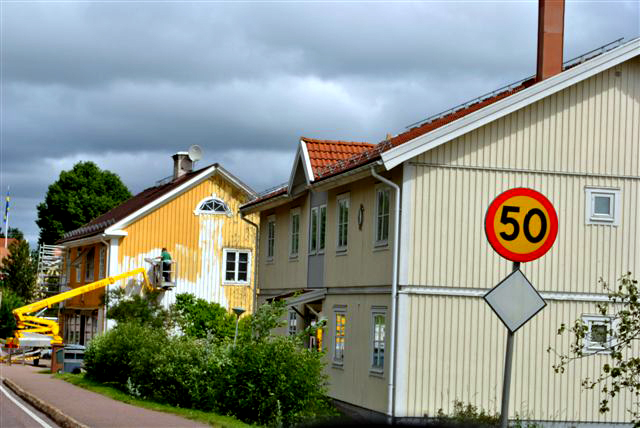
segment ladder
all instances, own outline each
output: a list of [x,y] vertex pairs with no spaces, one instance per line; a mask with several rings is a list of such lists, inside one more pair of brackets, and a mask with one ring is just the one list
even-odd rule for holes
[[44,245],[40,245],[38,259],[37,283],[38,289],[46,295],[56,294],[60,292],[60,285],[64,282],[63,277],[65,274],[65,251],[63,246],[51,245]]

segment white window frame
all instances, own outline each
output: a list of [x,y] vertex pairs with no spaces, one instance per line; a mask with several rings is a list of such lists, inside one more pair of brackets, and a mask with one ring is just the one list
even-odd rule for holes
[[[389,187],[381,185],[376,187],[375,195],[374,208],[374,246],[379,247],[388,246],[389,238],[391,231],[391,211],[390,207],[391,201],[391,192]],[[386,193],[387,197],[387,201],[388,211],[386,214],[387,220],[387,235],[386,239],[378,239],[379,235],[379,218],[381,214],[379,210],[380,210],[378,203],[379,193]]]
[[[312,207],[310,211],[309,226],[309,255],[313,255],[317,254],[319,245],[319,207]],[[315,220],[315,226],[314,223],[314,218]]]
[[[387,316],[387,307],[372,307],[371,312],[371,348],[370,371],[374,373],[380,374],[384,373],[384,367],[386,359],[386,352],[387,348],[386,344]],[[384,317],[383,338],[381,341],[377,340],[375,328],[376,328],[376,317],[383,316]],[[382,358],[383,364],[380,366],[375,364],[376,358],[376,350],[380,349],[382,350]],[[382,343],[382,348],[376,346]]]
[[[616,328],[615,320],[611,316],[601,315],[582,315],[581,320],[588,327],[583,342],[583,354],[610,354],[612,350],[612,347],[616,345],[616,341],[615,334],[612,334]],[[591,340],[592,331],[593,325],[605,325],[607,328],[607,338],[605,344]]]
[[[267,253],[266,262],[272,262],[275,256],[276,226],[276,216],[272,215],[267,217],[267,248],[266,255]],[[273,231],[273,234],[270,232]]]
[[[223,251],[222,281],[222,285],[249,285],[251,281],[251,272],[252,254],[251,250],[245,249],[240,249],[225,248]],[[248,253],[247,262],[247,277],[246,281],[238,280],[239,268],[239,253]],[[226,280],[227,266],[227,258],[229,253],[235,253],[236,257],[235,259],[234,280]]]
[[[196,205],[196,209],[194,211],[194,215],[225,215],[231,217],[233,214],[228,204],[221,199],[213,195],[203,199]],[[202,208],[204,204],[211,201],[216,202],[223,205],[225,209],[223,212],[218,211],[204,210]]]
[[[621,207],[621,192],[619,188],[594,187],[588,186],[585,189],[585,223],[588,225],[604,225],[619,226],[622,212]],[[610,199],[611,214],[609,215],[599,214],[595,212],[595,201],[596,197],[606,197]]]
[[326,246],[326,235],[327,213],[327,204],[323,204],[318,207],[318,247],[317,254],[324,254]]
[[297,313],[293,310],[289,310],[288,315],[288,335],[293,336],[297,334]]
[[[347,251],[349,238],[348,237],[349,222],[350,208],[350,194],[346,194],[338,195],[336,198],[336,252],[343,252]],[[346,221],[343,223],[341,223],[340,213],[341,209],[341,204],[345,203],[347,211]],[[343,243],[341,237],[341,228],[344,223],[345,233],[344,235],[346,243]]]
[[[297,259],[300,251],[300,228],[301,215],[300,208],[295,208],[290,210],[289,223],[289,257],[293,259]],[[297,220],[296,230],[294,230],[294,219],[298,219]],[[294,241],[295,243],[295,249],[294,246]]]
[[84,257],[85,263],[85,283],[95,282],[95,247],[91,247],[87,252]]
[[[333,311],[333,347],[332,364],[342,366],[344,363],[344,358],[346,343],[347,310],[346,306],[342,306],[338,307],[335,307]],[[338,334],[338,317],[340,316],[344,319],[342,332],[340,336]],[[339,342],[338,337],[342,338],[342,349],[339,350],[338,347]]]
[[106,246],[102,245],[100,248],[99,253],[99,272],[98,276],[100,280],[106,277]]

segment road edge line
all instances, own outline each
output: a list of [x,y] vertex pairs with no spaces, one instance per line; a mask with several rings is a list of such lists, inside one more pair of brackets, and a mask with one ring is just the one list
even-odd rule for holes
[[64,413],[58,409],[28,392],[9,379],[5,378],[0,378],[5,385],[17,395],[26,401],[34,407],[45,414],[62,428],[89,428],[88,426],[79,422],[72,417]]

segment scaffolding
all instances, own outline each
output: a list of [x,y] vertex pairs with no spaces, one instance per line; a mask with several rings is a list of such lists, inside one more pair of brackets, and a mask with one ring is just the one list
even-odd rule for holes
[[39,246],[37,277],[37,289],[47,295],[59,294],[61,285],[64,281],[65,263],[65,256],[66,252],[63,246],[47,245],[44,244]]

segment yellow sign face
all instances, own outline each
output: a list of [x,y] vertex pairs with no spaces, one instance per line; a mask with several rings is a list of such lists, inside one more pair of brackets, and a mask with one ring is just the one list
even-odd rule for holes
[[498,253],[509,260],[523,262],[533,260],[541,256],[549,250],[555,240],[557,233],[557,216],[553,207],[546,197],[531,189],[520,188],[507,191],[496,198],[489,208],[485,222],[485,231],[492,246]]

